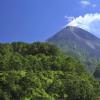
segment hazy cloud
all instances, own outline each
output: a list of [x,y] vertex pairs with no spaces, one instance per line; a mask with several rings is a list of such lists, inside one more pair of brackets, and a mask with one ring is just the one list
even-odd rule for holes
[[95,8],[96,6],[97,5],[93,3],[88,0],[81,0],[80,2],[82,6],[87,7],[85,6],[89,6]]
[[74,20],[74,17],[71,17],[65,16],[65,20],[66,18],[68,22],[72,22],[70,21]]
[[90,2],[85,0],[81,0],[81,2],[80,3],[85,6],[87,6],[91,4]]

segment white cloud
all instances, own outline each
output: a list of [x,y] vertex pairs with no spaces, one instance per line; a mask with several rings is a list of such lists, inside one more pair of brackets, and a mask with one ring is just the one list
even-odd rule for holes
[[81,2],[79,2],[85,6],[87,6],[91,4],[90,2],[85,0],[81,0]]
[[65,16],[65,20],[66,18],[68,22],[72,22],[70,21],[74,20],[74,17],[71,17]]
[[97,5],[93,3],[92,3],[88,0],[81,0],[80,2],[82,6],[87,7],[85,6],[89,6],[95,8]]
[[99,37],[100,37],[100,13],[96,13],[94,14],[85,14],[84,16],[80,16],[75,18],[68,23],[67,26],[74,26],[79,27],[88,31],[92,33],[95,33],[93,34]]

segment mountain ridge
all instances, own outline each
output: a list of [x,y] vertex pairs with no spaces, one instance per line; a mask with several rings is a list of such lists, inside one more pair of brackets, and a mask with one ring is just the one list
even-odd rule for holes
[[64,53],[70,53],[80,58],[83,62],[88,63],[87,60],[92,59],[100,59],[100,39],[95,36],[91,33],[85,30],[78,27],[68,26],[67,27],[63,29],[47,40],[47,42],[57,45]]

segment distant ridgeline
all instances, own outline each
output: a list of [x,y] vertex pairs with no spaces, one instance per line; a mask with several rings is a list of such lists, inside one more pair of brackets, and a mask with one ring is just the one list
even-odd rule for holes
[[0,100],[100,100],[100,84],[99,80],[95,79],[93,75],[89,74],[86,70],[84,65],[75,57],[69,54],[63,54],[56,46],[46,43],[40,43],[38,42],[30,44],[25,43],[21,42],[12,42],[14,43],[10,43],[0,44]]
[[72,55],[75,57],[76,55],[76,58],[80,58],[78,59],[82,62],[81,63],[85,64],[86,68],[88,71],[93,73],[100,62],[100,39],[96,37],[92,34],[80,28],[71,26],[69,26],[63,29],[59,32],[57,33],[46,41],[52,44],[54,44],[60,48],[64,53]]

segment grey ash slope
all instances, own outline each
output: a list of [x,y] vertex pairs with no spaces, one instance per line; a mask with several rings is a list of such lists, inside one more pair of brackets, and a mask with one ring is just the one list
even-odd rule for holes
[[[80,28],[76,27],[69,26],[63,29],[59,32],[57,33],[52,37],[47,40],[48,42],[56,45],[60,48],[61,48],[62,51],[66,53],[70,53],[80,58],[83,62],[88,63],[87,60],[92,59],[91,62],[93,59],[97,59],[100,58],[100,39],[88,32]],[[92,65],[91,66],[92,68]]]

